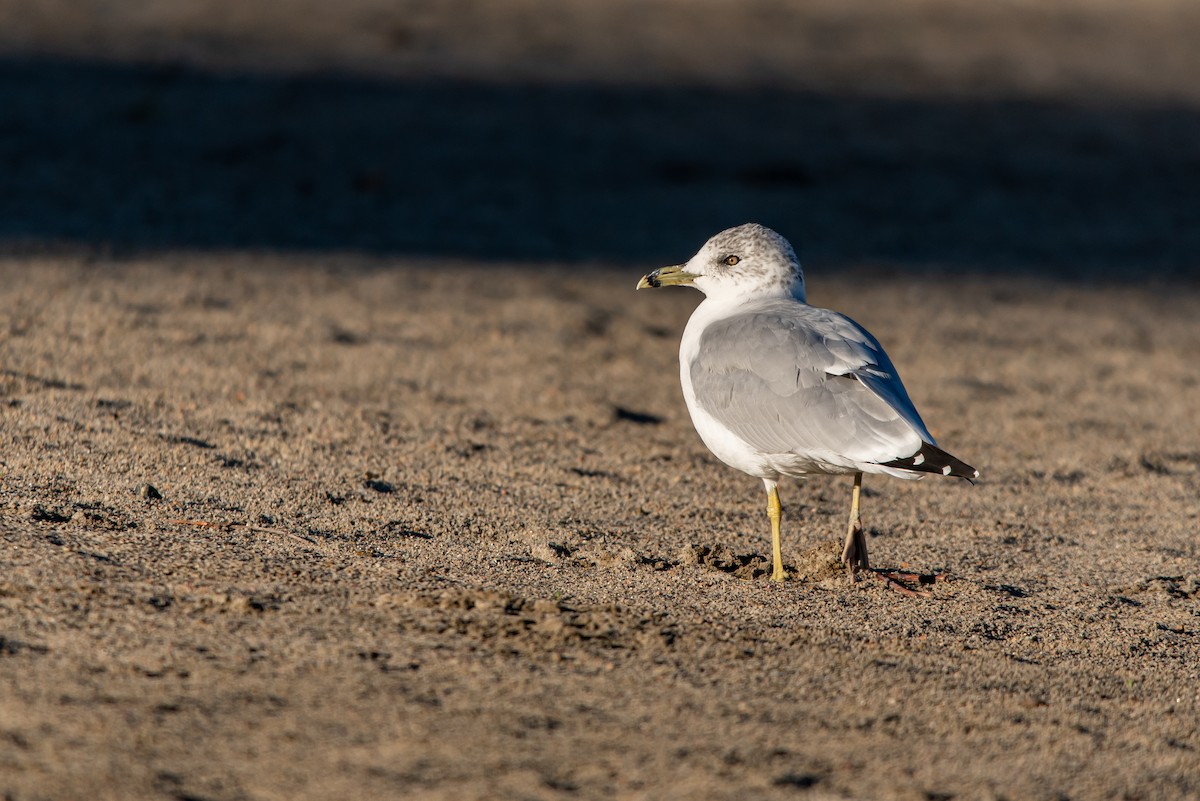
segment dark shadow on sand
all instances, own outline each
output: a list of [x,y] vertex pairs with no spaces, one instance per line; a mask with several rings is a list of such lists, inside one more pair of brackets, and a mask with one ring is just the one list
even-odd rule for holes
[[1079,278],[1192,277],[1200,248],[1200,109],[1094,106],[1008,101],[926,101],[715,89],[413,83],[344,75],[213,74],[182,69],[41,60],[0,60],[0,250],[90,246],[122,252],[168,248],[260,248],[543,262],[602,261],[643,265],[684,258],[711,232],[750,219],[774,226],[795,240],[803,261],[814,267],[868,262],[908,269],[1007,271]]

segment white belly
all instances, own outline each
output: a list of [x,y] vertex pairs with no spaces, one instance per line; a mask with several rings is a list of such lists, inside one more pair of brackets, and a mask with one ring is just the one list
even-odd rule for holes
[[699,351],[700,334],[710,321],[719,319],[729,312],[720,305],[706,299],[697,308],[689,320],[682,337],[680,349],[680,378],[685,401],[695,428],[708,449],[724,463],[750,475],[765,479],[777,480],[782,473],[771,464],[770,459],[752,448],[701,408],[697,402],[691,379],[690,364]]
[[694,426],[708,449],[719,459],[726,464],[753,476],[766,479],[777,480],[781,474],[764,455],[758,453],[714,419],[696,404],[692,391],[688,372],[685,368],[681,373],[685,398]]

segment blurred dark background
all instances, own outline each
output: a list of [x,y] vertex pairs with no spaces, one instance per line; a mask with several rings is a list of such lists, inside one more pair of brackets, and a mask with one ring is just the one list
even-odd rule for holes
[[357,0],[333,7],[303,0],[245,6],[226,0],[171,2],[0,2],[0,249],[11,253],[63,248],[120,253],[179,248],[337,251],[527,262],[657,263],[682,259],[717,229],[754,219],[777,228],[796,242],[803,261],[907,269],[1025,272],[1086,279],[1197,278],[1200,260],[1200,4],[1183,0],[1124,6],[1097,1],[1048,4],[950,2],[826,3],[565,0],[560,3],[453,0],[439,5]]

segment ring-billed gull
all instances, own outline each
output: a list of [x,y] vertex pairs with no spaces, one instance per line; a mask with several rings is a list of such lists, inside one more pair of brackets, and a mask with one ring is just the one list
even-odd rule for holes
[[973,480],[980,472],[939,448],[909,397],[892,362],[874,337],[852,319],[833,311],[807,305],[803,273],[790,243],[777,232],[758,224],[744,224],[716,234],[685,264],[657,269],[640,279],[637,289],[689,284],[707,295],[688,320],[680,346],[680,379],[690,416],[704,443],[721,461],[763,481],[768,498],[768,515],[772,526],[773,580],[784,580],[780,536],[781,508],[776,484],[783,475],[799,478],[812,474],[854,474],[849,525],[841,558],[853,576],[857,569],[870,567],[858,504],[863,473],[880,473],[913,480],[928,472]]

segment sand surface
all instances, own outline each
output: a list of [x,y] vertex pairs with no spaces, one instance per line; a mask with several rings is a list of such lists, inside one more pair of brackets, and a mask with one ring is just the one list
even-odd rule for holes
[[[621,20],[580,1],[547,18],[536,4],[453,4],[397,33],[361,1],[338,27],[310,4],[269,19],[205,4],[141,4],[113,24],[111,4],[0,3],[5,184],[0,235],[0,790],[5,799],[1062,799],[1185,799],[1200,796],[1200,294],[1195,275],[1200,148],[1185,40],[1196,22],[1189,4],[1151,3],[1134,24],[1105,4],[1069,3],[1049,22],[1038,4],[1006,3],[979,19],[965,3],[904,3],[884,22],[826,5],[716,14],[700,40],[744,39],[819,18],[848,45],[822,51],[818,34],[717,72],[678,36],[617,38]],[[981,482],[867,480],[863,509],[874,564],[914,572],[923,597],[903,596],[876,579],[850,585],[835,563],[851,489],[846,477],[783,485],[785,584],[768,582],[769,532],[760,483],[715,462],[692,429],[678,388],[677,340],[699,294],[686,290],[632,291],[644,271],[688,257],[710,232],[750,218],[772,223],[798,243],[813,303],[850,313],[882,340],[941,445],[982,470]],[[657,85],[601,44],[660,55]],[[779,108],[792,100],[774,133],[748,134],[738,120]],[[548,48],[541,58],[514,56],[511,22]],[[1000,46],[1034,20],[1027,59]],[[554,72],[567,32],[593,32]],[[1074,39],[1114,43],[1105,59]]]

